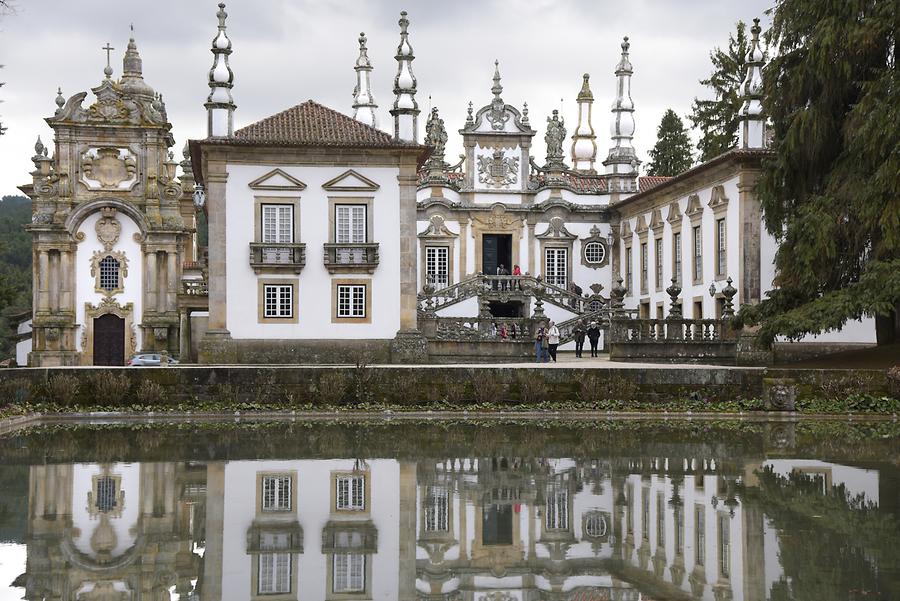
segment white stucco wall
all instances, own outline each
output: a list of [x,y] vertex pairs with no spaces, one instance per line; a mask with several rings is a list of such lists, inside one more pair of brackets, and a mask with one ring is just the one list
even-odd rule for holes
[[[94,252],[104,251],[103,244],[99,241],[95,229],[96,223],[102,216],[98,211],[89,215],[79,226],[77,231],[85,236],[77,246],[75,258],[75,305],[77,329],[76,334],[76,349],[83,352],[82,336],[85,326],[85,304],[90,303],[96,307],[105,296],[95,291],[96,279],[91,273],[91,259]],[[124,253],[127,260],[127,275],[124,279],[124,291],[113,296],[121,307],[133,302],[133,321],[136,349],[141,349],[141,332],[138,326],[142,321],[143,279],[143,256],[139,242],[134,240],[135,234],[140,234],[140,229],[132,219],[122,212],[117,212],[116,219],[121,223],[121,230],[118,240],[112,250]],[[129,350],[126,345],[126,356]]]
[[[354,460],[294,460],[289,461],[247,461],[229,462],[225,467],[223,554],[222,565],[222,581],[223,601],[243,601],[257,595],[251,589],[252,556],[247,553],[247,532],[255,520],[263,523],[267,520],[298,520],[303,532],[303,553],[297,554],[298,571],[292,574],[294,598],[307,599],[326,599],[326,575],[329,569],[328,556],[322,553],[322,532],[328,520],[372,521],[377,531],[377,552],[366,557],[372,564],[371,599],[398,599],[399,519],[399,463],[394,460],[372,460],[368,461],[371,497],[366,500],[370,510],[359,515],[333,514],[331,503],[331,473],[353,471]],[[290,516],[274,518],[257,516],[257,474],[289,472],[296,471],[297,493]]]
[[[400,328],[400,257],[398,168],[379,168],[359,166],[321,167],[313,166],[276,166],[307,185],[302,192],[255,191],[247,187],[249,183],[275,169],[275,165],[232,165],[228,165],[229,175],[226,193],[227,326],[234,339],[392,339]],[[254,208],[256,196],[299,198],[299,241],[306,244],[306,265],[300,273],[255,274],[249,264],[249,243],[254,240]],[[374,198],[370,241],[379,243],[379,264],[373,273],[331,274],[325,269],[323,244],[329,242],[329,197],[347,199]],[[332,279],[371,279],[371,323],[332,323]],[[258,279],[297,279],[297,323],[259,323],[258,314]],[[381,186],[376,192],[328,192],[321,186],[351,168]]]

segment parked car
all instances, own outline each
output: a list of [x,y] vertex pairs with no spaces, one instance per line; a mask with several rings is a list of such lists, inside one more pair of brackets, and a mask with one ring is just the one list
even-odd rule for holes
[[140,354],[134,356],[127,361],[127,366],[154,366],[177,365],[179,361],[170,357],[159,354]]

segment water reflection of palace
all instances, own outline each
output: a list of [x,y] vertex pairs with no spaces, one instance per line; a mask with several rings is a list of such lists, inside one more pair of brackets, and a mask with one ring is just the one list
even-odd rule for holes
[[278,601],[576,601],[674,599],[757,601],[771,598],[771,591],[785,581],[779,528],[756,493],[761,475],[771,478],[802,474],[815,493],[853,498],[859,507],[877,507],[882,484],[877,470],[810,460],[777,459],[744,465],[700,457],[644,457],[582,460],[576,459],[498,456],[436,459],[324,459],[36,465],[30,467],[26,572],[15,580],[28,601],[211,601],[248,599]]

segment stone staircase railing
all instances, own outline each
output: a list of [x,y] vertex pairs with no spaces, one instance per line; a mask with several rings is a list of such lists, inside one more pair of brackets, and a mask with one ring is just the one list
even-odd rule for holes
[[428,283],[418,295],[418,312],[423,315],[431,312],[435,312],[476,296],[495,297],[501,299],[516,297],[539,297],[544,301],[580,315],[587,311],[590,302],[597,300],[597,296],[591,297],[581,296],[563,288],[546,282],[534,276],[528,275],[515,276],[509,275],[494,275],[476,274],[450,286],[437,289]]

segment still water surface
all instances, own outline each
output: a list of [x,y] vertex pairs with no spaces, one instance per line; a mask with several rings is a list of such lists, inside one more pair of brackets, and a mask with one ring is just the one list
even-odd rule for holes
[[897,423],[604,421],[596,423],[492,424],[312,424],[308,423],[45,426],[0,438],[0,599],[112,601],[170,600],[385,601],[816,600],[900,600],[900,440]]

